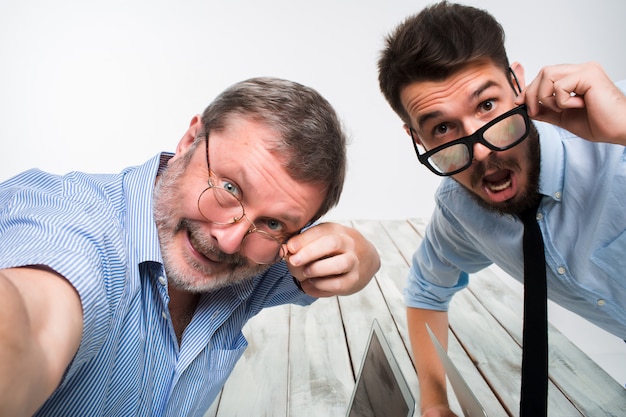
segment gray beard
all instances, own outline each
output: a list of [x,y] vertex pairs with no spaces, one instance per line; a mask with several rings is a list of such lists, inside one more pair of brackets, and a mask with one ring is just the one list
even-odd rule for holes
[[[180,182],[195,149],[195,145],[187,153],[177,160],[171,161],[167,168],[161,173],[155,185],[153,196],[153,203],[154,217],[158,231],[160,246],[165,270],[169,283],[179,289],[190,292],[199,293],[209,292],[251,279],[267,270],[270,266],[254,264],[240,254],[227,254],[219,250],[215,241],[209,237],[203,235],[196,221],[185,219],[175,220],[171,209],[177,206],[179,197],[178,192],[181,188]],[[182,260],[172,256],[174,237],[179,233],[186,233],[198,251],[229,267],[220,270],[219,274],[209,270],[206,266],[189,257]]]

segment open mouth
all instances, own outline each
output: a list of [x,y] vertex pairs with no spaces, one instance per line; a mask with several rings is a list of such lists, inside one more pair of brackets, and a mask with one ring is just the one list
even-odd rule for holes
[[190,245],[194,252],[200,257],[206,261],[211,262],[219,262],[210,257],[211,250],[207,249],[203,249],[201,243],[196,239],[189,229],[187,232],[187,237]]
[[491,204],[501,204],[515,197],[517,190],[517,182],[512,170],[505,169],[501,169],[483,177],[482,180],[482,187],[484,194],[483,199]]
[[484,177],[483,179],[483,183],[485,187],[489,192],[494,193],[498,193],[503,191],[512,186],[511,171],[507,170],[501,170],[495,173]]

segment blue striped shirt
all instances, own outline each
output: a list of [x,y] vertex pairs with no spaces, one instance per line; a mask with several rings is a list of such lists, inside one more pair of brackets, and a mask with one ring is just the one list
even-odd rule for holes
[[155,176],[170,154],[161,154],[141,166],[128,168],[116,175],[97,175],[74,172],[61,176],[30,170],[0,184],[0,269],[34,264],[47,265],[68,279],[79,293],[83,309],[83,334],[79,348],[60,385],[35,416],[197,416],[202,417],[219,392],[247,345],[241,330],[245,323],[263,308],[288,303],[307,305],[314,301],[296,287],[284,263],[275,264],[265,273],[249,281],[203,295],[179,348],[168,309],[169,299],[152,207],[152,193]]

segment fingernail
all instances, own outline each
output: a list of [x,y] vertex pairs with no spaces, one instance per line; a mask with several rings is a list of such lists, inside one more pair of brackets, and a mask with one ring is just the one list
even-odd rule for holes
[[289,259],[289,264],[290,262],[293,266],[297,266],[300,264],[301,260],[300,261],[300,256],[296,254],[292,255],[290,255],[288,259]]

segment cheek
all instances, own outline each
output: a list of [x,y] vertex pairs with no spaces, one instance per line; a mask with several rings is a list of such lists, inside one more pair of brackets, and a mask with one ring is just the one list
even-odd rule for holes
[[182,218],[199,218],[200,216],[197,206],[199,193],[196,193],[196,189],[184,185],[185,183],[181,177],[175,177],[173,178],[163,178],[162,181],[165,180],[155,191],[155,211],[160,213],[162,220],[166,220],[163,217],[169,218],[169,221],[177,221]]
[[466,188],[475,192],[474,188],[480,184],[475,184],[472,180],[472,173],[475,169],[473,166],[460,173],[453,176],[454,180]]

